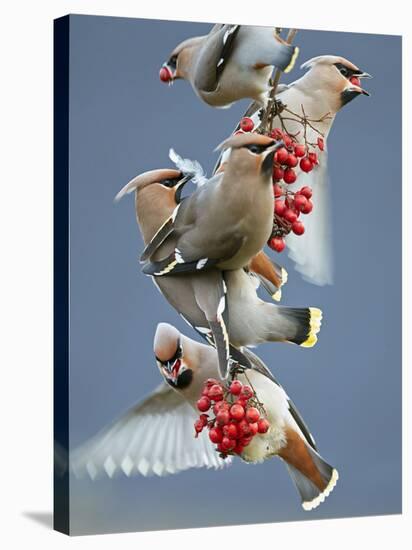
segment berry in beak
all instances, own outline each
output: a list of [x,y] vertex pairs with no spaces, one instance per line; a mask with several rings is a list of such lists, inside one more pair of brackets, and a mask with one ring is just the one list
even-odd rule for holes
[[169,67],[165,64],[161,67],[161,68],[159,72],[159,77],[162,82],[168,83],[172,81],[173,80],[173,76],[172,72]]

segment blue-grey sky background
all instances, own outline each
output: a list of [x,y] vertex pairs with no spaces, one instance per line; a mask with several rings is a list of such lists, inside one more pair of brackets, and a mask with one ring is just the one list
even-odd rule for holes
[[[192,470],[165,478],[125,477],[95,481],[70,479],[71,527],[72,534],[159,529],[401,513],[401,37],[303,30],[295,37],[301,51],[296,68],[282,81],[289,82],[300,76],[299,64],[319,54],[341,54],[375,77],[365,83],[372,97],[358,97],[339,113],[329,138],[329,170],[332,189],[332,223],[336,273],[334,286],[317,287],[303,281],[283,252],[278,258],[289,270],[289,281],[282,296],[284,305],[322,307],[324,320],[317,347],[309,350],[280,344],[266,344],[257,350],[296,403],[315,436],[322,456],[339,469],[340,479],[334,492],[317,510],[307,513],[301,509],[298,495],[284,465],[277,458],[260,465],[247,465],[238,460],[224,471]],[[73,449],[146,395],[161,381],[152,354],[152,340],[158,321],[171,322],[189,336],[197,338],[141,272],[137,257],[142,248],[131,197],[115,205],[112,200],[120,188],[135,175],[149,169],[172,166],[167,153],[172,145],[180,155],[199,160],[209,174],[217,158],[212,149],[228,135],[249,103],[245,100],[227,110],[212,109],[197,98],[188,83],[180,81],[169,87],[159,82],[158,69],[176,44],[188,37],[207,33],[211,25],[190,23],[72,15],[70,35],[70,442]]]

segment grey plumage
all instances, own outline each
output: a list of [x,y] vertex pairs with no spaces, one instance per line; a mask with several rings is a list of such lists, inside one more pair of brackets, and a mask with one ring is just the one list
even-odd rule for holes
[[208,35],[185,40],[174,49],[164,66],[169,72],[172,80],[183,78],[189,81],[197,95],[208,104],[217,107],[226,107],[242,98],[250,97],[263,104],[268,88],[268,82],[274,66],[286,72],[292,69],[299,50],[281,39],[274,27],[266,27],[231,25],[215,25]]

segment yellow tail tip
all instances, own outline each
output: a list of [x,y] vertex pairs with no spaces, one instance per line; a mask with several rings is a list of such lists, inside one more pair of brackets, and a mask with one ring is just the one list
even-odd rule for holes
[[301,347],[305,347],[307,348],[312,347],[316,344],[318,339],[316,335],[320,332],[322,317],[322,311],[318,308],[309,308],[310,314],[310,320],[309,322],[310,326],[310,330],[307,338],[301,345]]

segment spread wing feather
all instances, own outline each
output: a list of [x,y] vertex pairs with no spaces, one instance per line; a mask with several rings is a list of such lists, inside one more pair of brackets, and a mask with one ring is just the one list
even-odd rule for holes
[[195,440],[193,424],[197,417],[196,413],[189,403],[176,392],[163,383],[160,387],[139,404],[128,411],[111,425],[73,451],[71,455],[71,469],[77,477],[89,476],[93,479],[106,475],[110,478],[122,473],[128,476],[139,474],[146,476],[155,475],[162,476],[176,473],[191,468],[221,468],[231,460],[221,460],[205,433],[200,434]]

